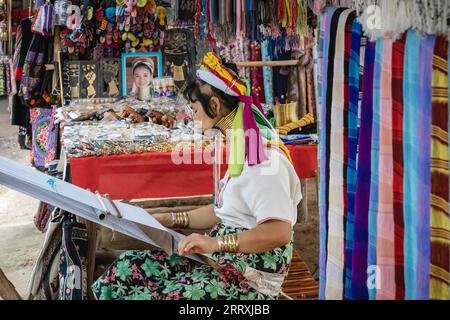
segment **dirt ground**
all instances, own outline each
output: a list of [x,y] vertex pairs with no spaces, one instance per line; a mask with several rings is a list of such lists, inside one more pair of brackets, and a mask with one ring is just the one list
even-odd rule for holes
[[[33,216],[37,209],[39,202],[35,199],[8,189],[0,185],[0,267],[22,296],[25,295],[32,268],[39,254],[45,236],[36,229],[33,223]],[[318,277],[319,231],[319,222],[317,200],[315,192],[316,188],[314,180],[308,180],[307,186],[308,194],[308,212],[306,222],[303,218],[295,227],[295,242],[297,250],[308,265],[315,278]],[[14,160],[25,165],[29,165],[29,151],[19,149],[17,141],[18,127],[11,126],[7,106],[6,99],[0,99],[0,156]]]
[[[43,242],[44,235],[36,229],[33,223],[33,216],[38,206],[38,201],[25,195],[6,188],[0,185],[0,266],[6,275],[16,288],[21,295],[25,294],[31,272],[35,261],[40,251],[40,248]],[[6,99],[0,99],[0,155],[18,162],[25,165],[29,165],[29,151],[22,150],[18,147],[17,138],[18,127],[10,125],[10,119],[7,110],[7,103]]]

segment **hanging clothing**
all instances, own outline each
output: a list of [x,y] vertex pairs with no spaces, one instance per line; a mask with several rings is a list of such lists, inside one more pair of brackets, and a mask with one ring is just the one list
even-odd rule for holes
[[52,55],[52,44],[53,38],[42,36],[35,34],[33,38],[26,56],[24,65],[19,95],[21,93],[26,103],[32,98],[41,96],[43,92],[41,90],[42,81],[46,72],[45,68],[45,64],[49,63]]
[[431,233],[430,258],[430,299],[450,299],[450,293],[449,282],[450,278],[449,271],[450,267],[449,263],[450,237],[449,204],[449,175],[448,128],[449,119],[448,114],[448,41],[442,36],[437,37],[434,49],[432,86],[432,132],[431,155],[431,211],[430,215]]
[[[15,73],[14,81],[16,82],[16,87],[19,91],[23,71],[23,67],[25,63],[25,59],[33,37],[33,33],[31,31],[31,22],[29,18],[23,19],[20,23],[20,31],[18,40],[16,44],[16,48],[14,54],[13,62]],[[11,124],[26,128],[30,125],[29,111],[28,107],[17,93],[13,97],[13,103],[11,115]]]

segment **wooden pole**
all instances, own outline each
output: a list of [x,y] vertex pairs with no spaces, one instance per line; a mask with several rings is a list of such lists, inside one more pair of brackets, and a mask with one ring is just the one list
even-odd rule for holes
[[9,300],[22,300],[21,296],[18,293],[13,285],[7,278],[3,272],[0,267],[0,296],[2,299]]
[[291,66],[295,66],[299,65],[299,61],[297,60],[282,60],[278,61],[246,61],[238,62],[235,64],[239,67],[266,67],[264,66],[271,67],[276,67]]

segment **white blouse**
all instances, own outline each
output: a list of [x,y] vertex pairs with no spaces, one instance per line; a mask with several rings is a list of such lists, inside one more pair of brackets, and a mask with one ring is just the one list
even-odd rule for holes
[[266,149],[267,160],[255,166],[249,166],[245,164],[241,175],[237,177],[229,177],[227,173],[220,183],[220,192],[218,196],[219,205],[215,207],[215,213],[222,221],[225,225],[250,229],[265,221],[272,219],[286,221],[294,225],[297,219],[297,206],[302,198],[300,183],[299,179],[292,165],[283,152],[275,148]]

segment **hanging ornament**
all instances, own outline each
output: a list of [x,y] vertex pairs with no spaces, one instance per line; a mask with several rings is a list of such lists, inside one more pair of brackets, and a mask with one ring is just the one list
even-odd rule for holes
[[69,15],[66,21],[66,26],[71,30],[73,30],[80,29],[82,20],[80,7],[76,5],[71,5],[67,8],[66,13]]

